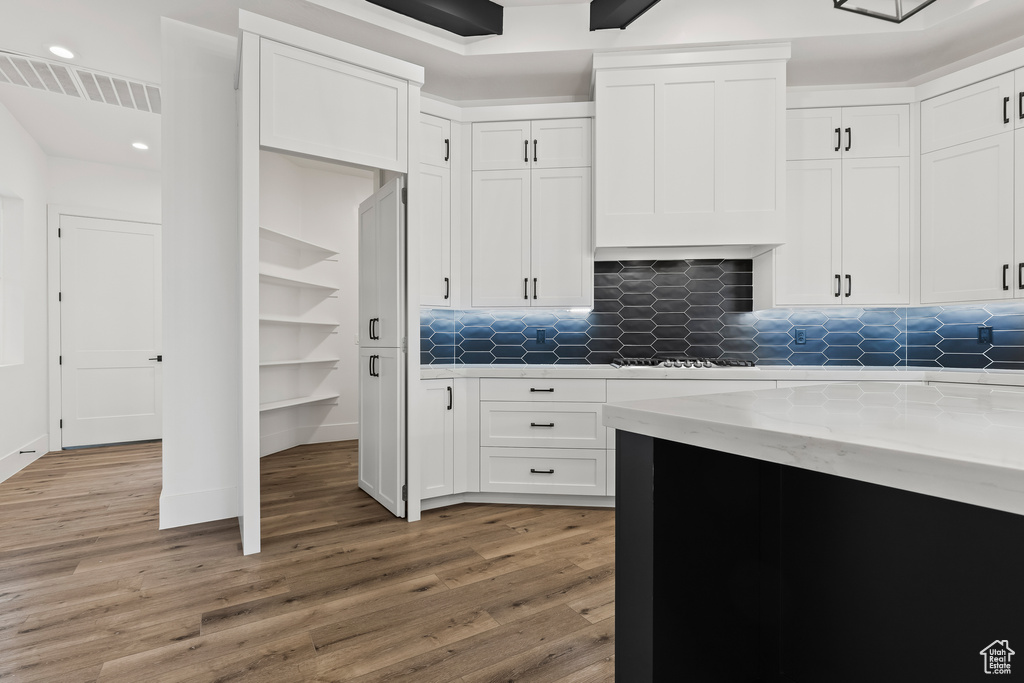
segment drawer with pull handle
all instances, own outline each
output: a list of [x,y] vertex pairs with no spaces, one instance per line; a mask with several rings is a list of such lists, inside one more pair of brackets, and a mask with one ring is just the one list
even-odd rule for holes
[[572,494],[583,495],[606,495],[606,451],[596,449],[493,448],[492,448],[481,448],[481,490],[487,492]]
[[541,405],[527,402],[480,402],[480,442],[482,446],[569,448],[605,448],[608,430],[601,424],[602,404],[586,403],[553,403]]
[[590,378],[569,379],[483,378],[480,383],[480,401],[523,401],[546,402],[591,402],[604,403],[606,399],[606,380]]

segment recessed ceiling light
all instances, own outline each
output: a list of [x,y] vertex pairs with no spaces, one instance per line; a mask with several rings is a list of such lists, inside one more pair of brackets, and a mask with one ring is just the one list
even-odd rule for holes
[[62,46],[57,45],[49,46],[49,51],[53,54],[59,57],[66,59],[73,59],[75,56],[73,52],[67,48]]
[[131,144],[135,148],[141,150],[148,150],[149,146],[145,143],[141,142],[135,142]]

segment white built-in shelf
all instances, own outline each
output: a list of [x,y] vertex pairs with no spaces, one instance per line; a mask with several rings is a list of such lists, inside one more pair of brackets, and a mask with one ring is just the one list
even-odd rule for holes
[[334,400],[339,398],[341,394],[335,393],[329,394],[319,394],[289,399],[278,401],[274,401],[260,404],[260,413],[265,412],[292,407]]
[[285,316],[275,316],[261,315],[259,319],[261,323],[301,325],[338,327],[341,323],[337,321],[328,321],[308,320],[300,318]]
[[313,243],[270,228],[260,227],[259,232],[260,238],[291,248],[309,252],[322,254],[325,258],[329,256],[337,255],[339,252],[319,244]]
[[261,282],[283,286],[301,288],[322,290],[332,292],[339,291],[337,287],[300,278],[280,275],[267,272],[261,272],[259,277]]
[[340,362],[341,358],[310,358],[308,359],[280,360],[276,361],[264,361],[260,363],[260,367],[272,367],[311,364],[331,364]]

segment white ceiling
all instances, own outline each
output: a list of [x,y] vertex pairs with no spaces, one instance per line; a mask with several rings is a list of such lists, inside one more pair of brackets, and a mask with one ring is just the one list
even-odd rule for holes
[[[792,41],[794,54],[788,69],[789,85],[915,83],[965,59],[971,61],[1024,46],[1024,0],[940,0],[900,26],[833,9],[831,0],[662,0],[626,30],[590,32],[588,0],[496,0],[505,7],[503,35],[466,39],[414,21],[361,0],[0,0],[0,48],[43,57],[49,45],[59,43],[74,49],[80,66],[153,83],[160,83],[160,16],[164,16],[235,36],[239,7],[425,66],[425,93],[446,100],[464,103],[501,100],[588,100],[591,64],[594,51],[674,47],[735,42]],[[159,170],[159,116],[0,83],[0,100],[40,144],[48,155]],[[140,152],[129,147],[135,139],[150,142],[150,152]]]

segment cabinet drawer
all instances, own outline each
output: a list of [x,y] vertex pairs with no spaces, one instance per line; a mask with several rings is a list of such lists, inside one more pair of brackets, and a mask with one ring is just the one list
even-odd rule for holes
[[606,399],[606,381],[602,379],[506,379],[493,378],[481,380],[481,401],[539,401],[562,402],[589,402],[604,403]]
[[481,491],[489,492],[606,495],[606,451],[598,449],[560,449],[481,448]]
[[603,404],[581,403],[565,403],[540,406],[529,403],[482,402],[481,407],[481,446],[510,446],[560,448],[604,448],[606,443],[606,430],[601,423]]

